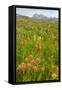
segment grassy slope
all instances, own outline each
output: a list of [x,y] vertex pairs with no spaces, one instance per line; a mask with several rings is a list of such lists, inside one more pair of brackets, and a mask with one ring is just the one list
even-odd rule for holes
[[[21,18],[21,17],[18,19],[16,19],[16,81],[19,82],[32,81],[47,80],[57,80],[58,78],[58,69],[57,71],[58,67],[58,24],[57,22],[52,20],[53,21],[47,20],[37,20],[24,17]],[[20,64],[24,62],[24,64],[25,62],[26,64],[25,59],[29,57],[30,54],[32,57],[33,58],[40,58],[40,64],[35,66],[38,67],[40,66],[41,69],[37,71],[36,72],[30,69],[29,71],[28,69],[24,71],[20,69],[17,70],[17,68]]]

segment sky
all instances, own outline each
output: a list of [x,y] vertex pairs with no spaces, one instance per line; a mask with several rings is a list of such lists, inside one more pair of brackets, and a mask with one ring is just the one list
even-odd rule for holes
[[27,16],[32,17],[36,12],[36,14],[40,14],[44,15],[48,17],[54,17],[58,18],[58,10],[52,10],[40,9],[36,9],[24,8],[16,8],[16,14]]

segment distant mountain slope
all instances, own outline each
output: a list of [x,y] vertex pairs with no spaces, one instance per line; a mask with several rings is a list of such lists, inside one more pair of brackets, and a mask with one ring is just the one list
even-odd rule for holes
[[32,17],[32,18],[39,19],[49,19],[54,20],[58,20],[58,18],[54,17],[49,17],[42,14],[39,14],[35,13]]
[[42,14],[37,14],[35,13],[32,17],[36,19],[46,19],[49,18],[44,15]]
[[58,18],[54,17],[48,17],[42,14],[38,14],[36,13],[31,17],[22,15],[16,14],[17,19],[18,18],[22,18],[35,19],[44,19],[45,20],[46,19],[58,21]]
[[19,18],[30,18],[30,17],[17,14],[16,13],[16,17]]

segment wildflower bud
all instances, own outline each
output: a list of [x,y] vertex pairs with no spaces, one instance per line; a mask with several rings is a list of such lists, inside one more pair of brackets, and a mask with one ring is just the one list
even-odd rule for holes
[[33,65],[36,65],[37,64],[36,60],[33,59],[33,61],[32,59],[30,63]]
[[29,54],[28,59],[32,60],[34,58],[32,57],[34,56],[30,55]]

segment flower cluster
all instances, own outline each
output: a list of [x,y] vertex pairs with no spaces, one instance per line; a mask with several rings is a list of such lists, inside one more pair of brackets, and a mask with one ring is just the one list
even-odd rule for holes
[[35,72],[39,71],[40,69],[39,65],[41,60],[39,59],[41,58],[36,58],[31,55],[29,55],[29,56],[25,58],[25,62],[22,63],[18,65],[17,70],[28,71],[26,70],[31,70]]

